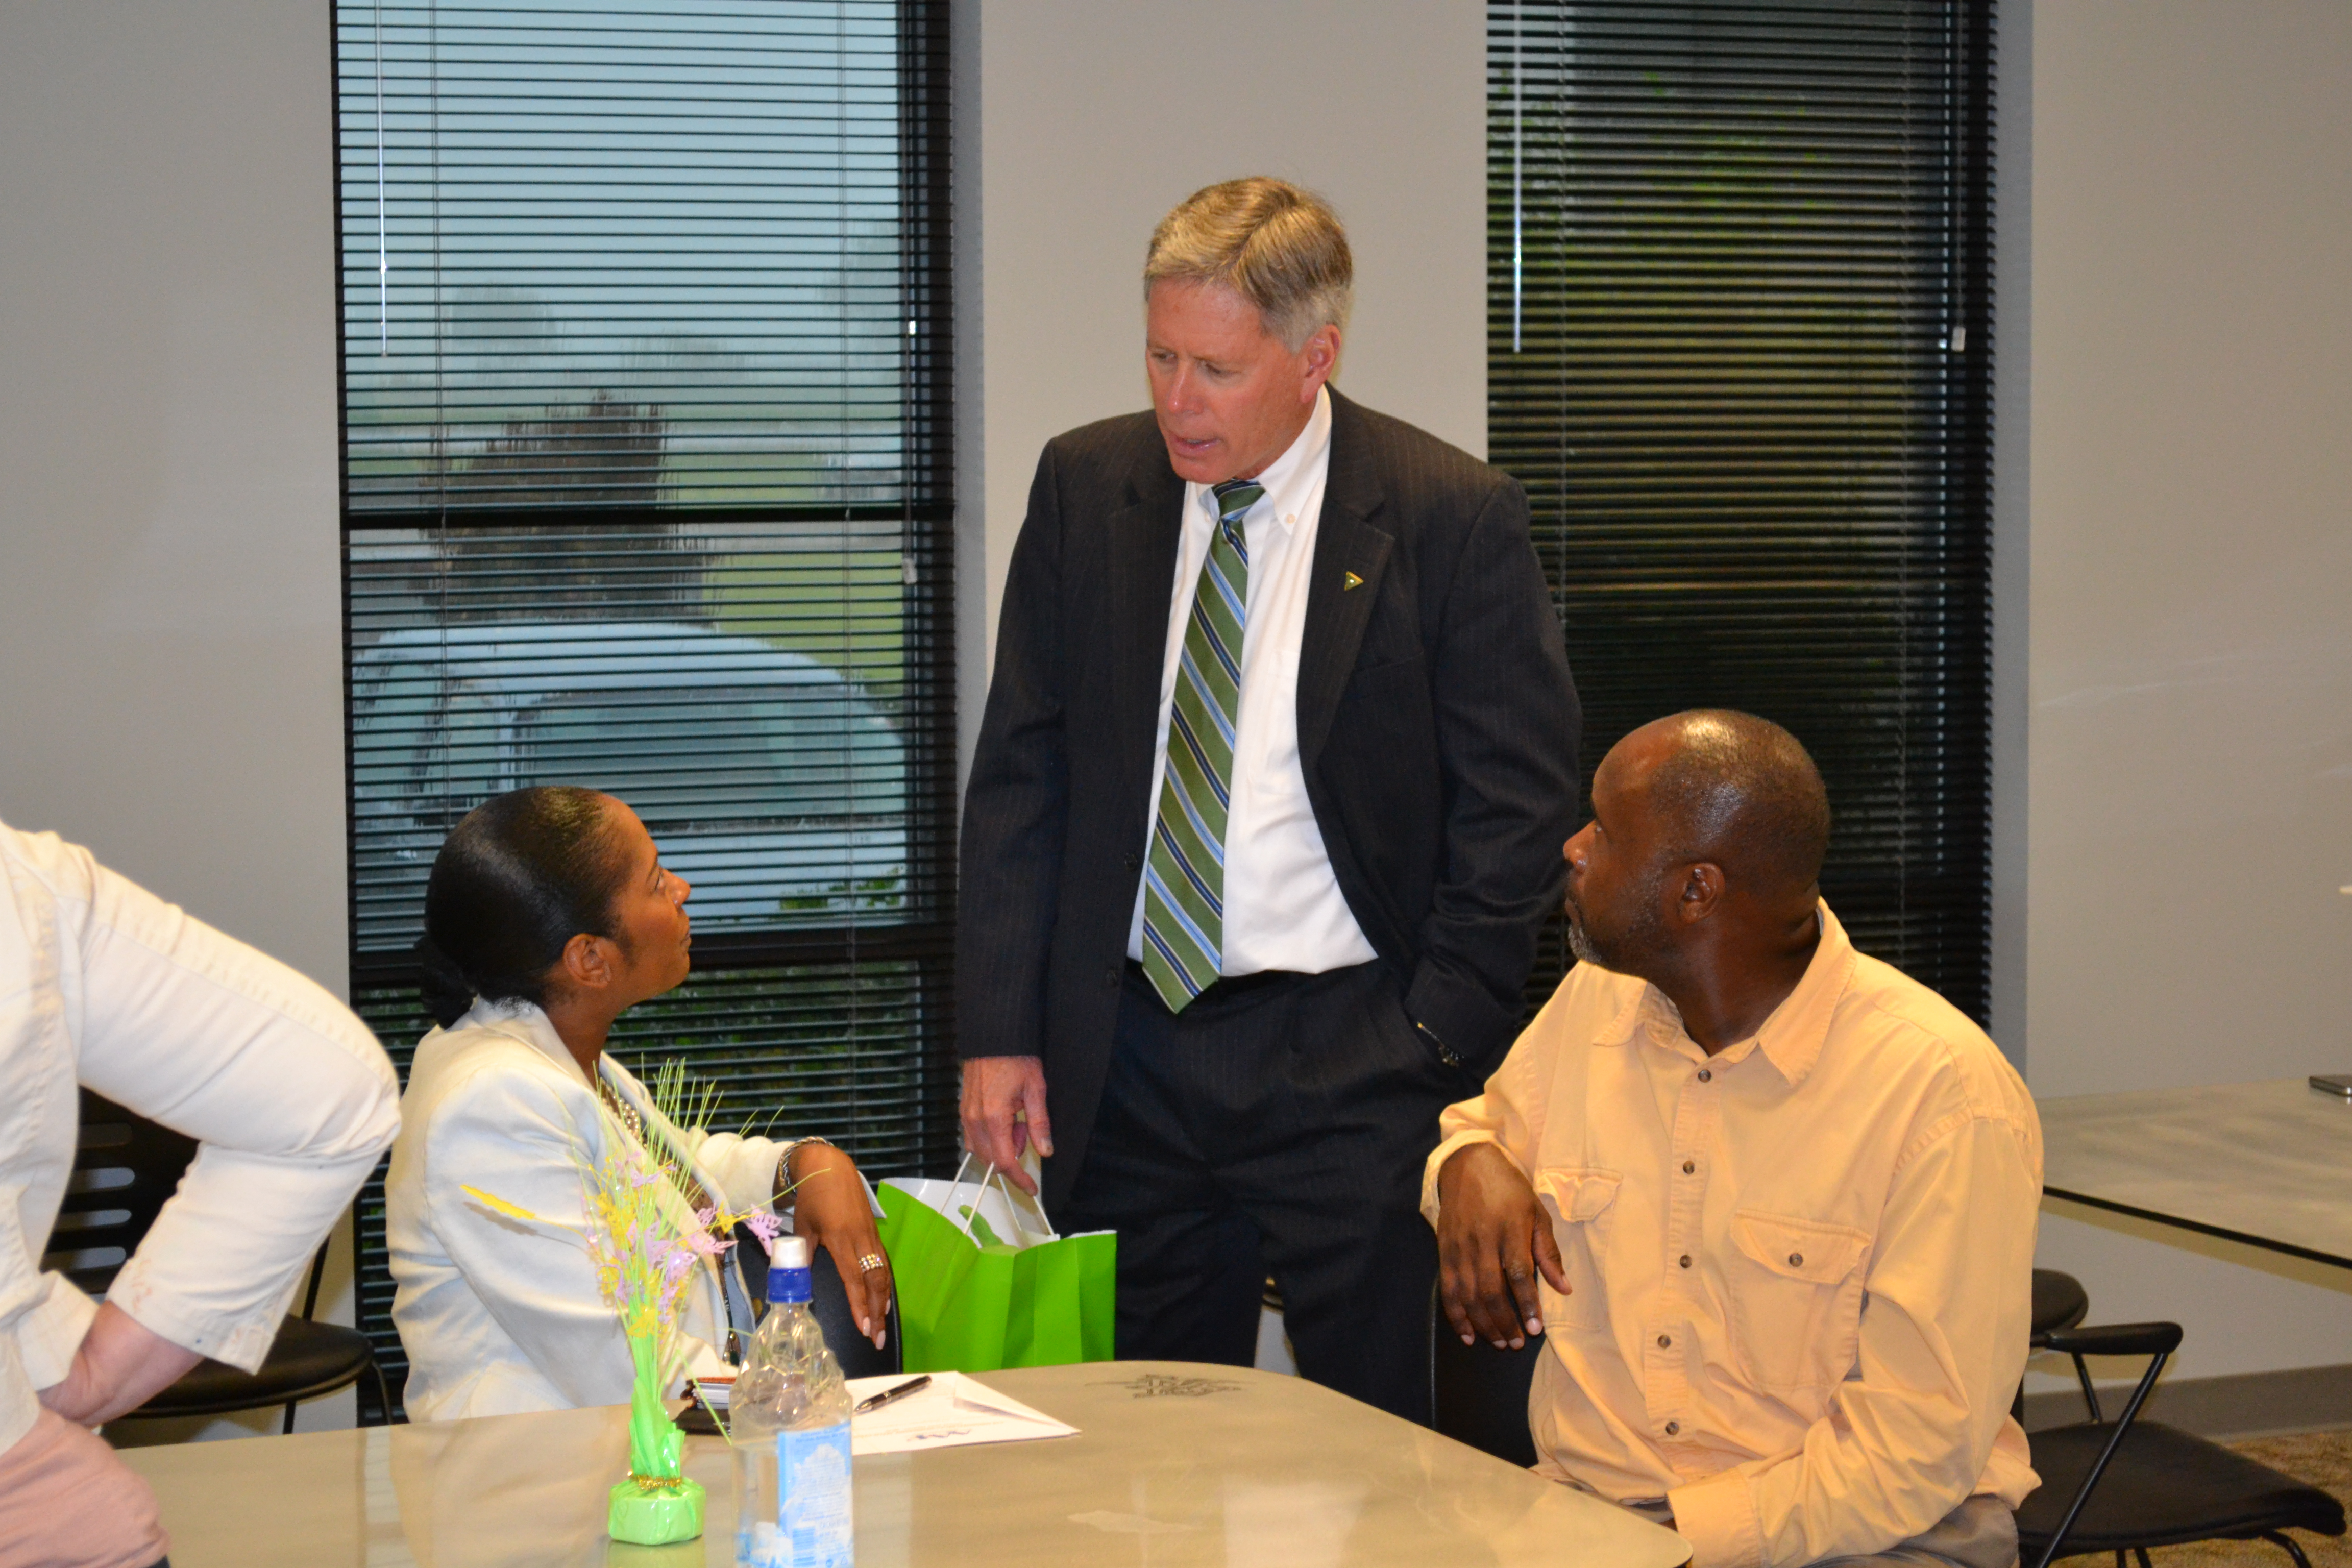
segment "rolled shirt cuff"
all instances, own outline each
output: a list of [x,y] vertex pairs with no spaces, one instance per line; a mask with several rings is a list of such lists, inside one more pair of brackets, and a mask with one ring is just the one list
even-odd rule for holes
[[1763,1552],[1760,1526],[1747,1475],[1737,1468],[1668,1492],[1667,1500],[1676,1531],[1692,1543],[1690,1568],[1760,1568]]
[[107,1299],[149,1331],[175,1344],[249,1373],[257,1372],[271,1349],[301,1279],[299,1274],[256,1308],[234,1313],[205,1310],[151,1281],[141,1255],[133,1255],[109,1289]]
[[1439,1176],[1445,1163],[1464,1148],[1481,1143],[1500,1145],[1496,1133],[1486,1129],[1468,1129],[1452,1135],[1442,1142],[1425,1162],[1421,1197],[1421,1212],[1429,1224],[1434,1226],[1440,1217]]
[[71,1372],[74,1359],[96,1315],[99,1304],[61,1274],[52,1271],[44,1275],[47,1294],[15,1324],[15,1335],[26,1383],[36,1391],[47,1389],[64,1381]]

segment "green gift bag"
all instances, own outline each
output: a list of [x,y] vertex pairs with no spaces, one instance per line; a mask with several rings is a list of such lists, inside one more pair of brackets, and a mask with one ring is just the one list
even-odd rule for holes
[[879,1227],[896,1282],[905,1370],[982,1372],[1004,1368],[1111,1360],[1115,1315],[1116,1235],[1110,1232],[1058,1237],[1032,1201],[1013,1194],[992,1167],[978,1183],[965,1183],[961,1167],[952,1182],[885,1180],[877,1189],[885,1215]]

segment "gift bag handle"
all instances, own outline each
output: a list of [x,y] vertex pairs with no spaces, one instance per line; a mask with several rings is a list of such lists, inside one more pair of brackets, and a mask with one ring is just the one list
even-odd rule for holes
[[[1017,1213],[1013,1194],[1000,1167],[991,1161],[977,1185],[974,1203],[966,1206],[960,1232],[968,1239],[972,1239],[971,1229],[977,1218],[978,1203],[991,1179],[995,1181],[1007,1201],[1008,1211]],[[967,1150],[960,1163],[955,1177],[951,1180],[949,1200],[952,1205],[973,1155]],[[1042,1203],[1037,1203],[1035,1211],[1046,1226],[1046,1239],[1058,1240],[1058,1233],[1043,1209]]]

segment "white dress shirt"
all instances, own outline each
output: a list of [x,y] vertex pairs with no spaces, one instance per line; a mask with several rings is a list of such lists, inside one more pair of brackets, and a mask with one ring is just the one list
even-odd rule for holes
[[[586,1219],[582,1172],[595,1169],[607,1137],[631,1135],[611,1114],[542,1010],[527,1003],[478,1002],[458,1023],[424,1037],[413,1061],[386,1184],[388,1253],[396,1287],[393,1315],[412,1365],[404,1401],[412,1420],[425,1421],[627,1403],[635,1373],[621,1320],[604,1300],[577,1229]],[[599,1075],[639,1116],[649,1138],[659,1138],[689,1163],[695,1181],[731,1213],[770,1207],[787,1142],[676,1127],[656,1116],[642,1085],[606,1051],[598,1060]],[[751,1322],[733,1271],[705,1263],[684,1300],[689,1375],[732,1375],[721,1351],[733,1288],[733,1315],[746,1331]],[[471,1185],[552,1223],[531,1224],[499,1215],[466,1194]],[[673,1222],[690,1224],[685,1196],[665,1187]]]
[[[1298,752],[1297,688],[1317,534],[1328,473],[1332,420],[1328,391],[1320,391],[1307,426],[1280,458],[1255,479],[1265,491],[1242,519],[1249,566],[1236,732],[1224,847],[1222,974],[1237,976],[1270,970],[1318,973],[1370,962],[1376,956],[1337,885],[1307,791]],[[1156,823],[1164,772],[1169,719],[1195,589],[1219,520],[1212,487],[1188,481],[1160,695],[1150,799]],[[1145,896],[1139,882],[1129,930],[1129,957],[1141,961]]]
[[108,1292],[120,1310],[173,1343],[251,1372],[265,1359],[304,1268],[397,1131],[396,1084],[390,1063],[366,1026],[321,986],[103,868],[84,848],[0,826],[0,1451],[16,1445],[37,1416],[37,1392],[62,1381],[98,1308],[68,1280],[39,1267],[71,1169],[79,1129],[78,1083],[200,1142],[185,1177]]

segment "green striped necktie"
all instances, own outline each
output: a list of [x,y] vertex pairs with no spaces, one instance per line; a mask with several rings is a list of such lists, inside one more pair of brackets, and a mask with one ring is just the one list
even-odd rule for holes
[[1166,739],[1166,763],[1146,868],[1143,968],[1170,1012],[1180,1012],[1220,976],[1223,942],[1224,843],[1228,816],[1247,596],[1248,556],[1241,518],[1265,494],[1262,485],[1238,479],[1213,487],[1220,518],[1196,586],[1174,689]]

